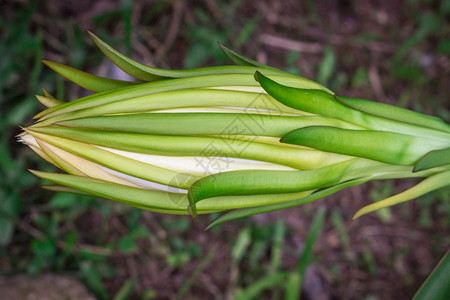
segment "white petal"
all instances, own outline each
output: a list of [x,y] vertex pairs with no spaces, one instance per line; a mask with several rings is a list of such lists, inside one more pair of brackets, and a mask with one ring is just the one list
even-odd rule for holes
[[196,157],[192,156],[166,156],[137,153],[98,146],[100,148],[129,158],[160,167],[175,171],[181,173],[188,174],[201,177],[216,173],[240,170],[295,170],[295,169],[285,166],[267,162],[226,157],[206,157],[200,156]]

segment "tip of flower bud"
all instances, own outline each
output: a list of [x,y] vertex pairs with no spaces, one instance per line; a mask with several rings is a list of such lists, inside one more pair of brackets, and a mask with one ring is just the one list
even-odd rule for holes
[[187,208],[187,210],[189,214],[190,215],[195,219],[197,215],[197,213],[196,209],[193,209],[193,208],[190,204]]
[[257,82],[260,82],[260,77],[262,74],[258,71],[257,70],[254,74],[254,77]]
[[94,33],[88,30],[87,32],[94,41],[96,43],[100,40]]
[[352,216],[351,221],[353,221],[357,219],[363,215],[366,214],[360,210],[362,209],[359,210]]
[[41,177],[38,175],[42,172],[36,170],[30,169],[27,170],[30,172],[34,175],[38,177]]

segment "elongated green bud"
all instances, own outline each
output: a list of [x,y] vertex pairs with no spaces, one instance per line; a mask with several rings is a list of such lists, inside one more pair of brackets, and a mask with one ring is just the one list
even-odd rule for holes
[[[301,88],[290,87],[279,83],[256,71],[255,78],[270,95],[282,103],[290,107],[307,112],[319,114],[349,122],[368,129],[394,132],[424,137],[430,139],[438,139],[447,143],[450,139],[450,133],[400,121],[386,118],[366,113],[352,108],[336,100],[335,96],[327,93],[321,90],[306,90]],[[405,118],[404,114],[401,119]]]
[[140,208],[160,213],[193,215],[230,210],[215,220],[210,226],[241,217],[300,205],[319,199],[348,187],[379,179],[410,178],[426,178],[421,183],[409,190],[360,210],[356,216],[405,201],[450,184],[450,126],[437,118],[376,102],[339,96],[316,82],[261,64],[221,45],[224,51],[238,66],[211,67],[188,70],[166,70],[144,65],[122,54],[91,33],[97,46],[119,67],[144,83],[113,80],[96,76],[56,63],[45,61],[48,66],[75,83],[98,93],[69,102],[58,101],[46,91],[38,99],[47,109],[35,116],[38,121],[18,135],[18,139],[47,161],[69,174],[60,174],[31,171],[37,176],[55,184],[43,187],[55,191],[103,197]]
[[368,100],[335,95],[336,99],[340,102],[359,111],[393,120],[440,130],[446,132],[450,133],[450,126],[441,119],[437,117],[431,116],[388,104],[376,102]]
[[414,167],[413,172],[416,172],[442,166],[450,165],[450,148],[445,148],[447,149],[435,150],[431,151],[426,154],[416,163]]
[[448,145],[448,143],[397,133],[383,131],[342,129],[340,128],[324,126],[312,126],[294,130],[281,138],[281,142],[311,147],[319,150],[359,157],[367,158],[391,164],[402,165],[414,165],[420,157],[433,149],[439,149]]

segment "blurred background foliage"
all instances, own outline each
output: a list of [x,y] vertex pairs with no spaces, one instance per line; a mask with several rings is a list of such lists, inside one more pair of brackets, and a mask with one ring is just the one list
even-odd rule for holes
[[26,147],[15,142],[20,127],[32,124],[31,117],[43,108],[34,98],[43,87],[60,99],[72,100],[89,93],[68,83],[43,66],[41,59],[57,61],[98,75],[126,79],[126,75],[114,69],[95,47],[85,31],[90,30],[121,51],[148,65],[177,69],[229,64],[217,45],[217,41],[261,62],[319,81],[338,93],[390,103],[438,116],[449,122],[450,50],[450,1],[415,0],[369,1],[238,1],[154,1],[106,0],[52,1],[2,0],[0,4],[0,201],[0,276],[6,278],[18,274],[41,275],[51,273],[66,275],[81,280],[98,299],[282,299],[297,299],[300,294],[306,299],[409,299],[446,250],[450,241],[450,190],[439,190],[412,202],[378,212],[350,222],[350,217],[360,207],[412,186],[408,181],[370,183],[295,209],[262,215],[226,224],[204,233],[203,229],[214,216],[203,216],[193,220],[189,217],[167,216],[142,211],[101,199],[43,191],[39,183],[26,169],[55,170]]

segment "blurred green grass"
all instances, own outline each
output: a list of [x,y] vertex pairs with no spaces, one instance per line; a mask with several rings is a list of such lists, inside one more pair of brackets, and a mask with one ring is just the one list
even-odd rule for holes
[[[427,239],[430,247],[448,244],[450,238],[442,228],[448,228],[450,217],[450,191],[442,190],[423,197],[410,205],[383,211],[366,219],[362,224],[388,230],[399,224],[416,234],[404,248],[396,249],[385,260],[379,259],[383,254],[373,243],[362,247],[356,239],[359,230],[347,222],[352,212],[333,200],[326,219],[321,212],[319,220],[324,222],[305,246],[304,253],[291,245],[298,234],[306,242],[316,206],[303,207],[297,216],[309,227],[305,229],[295,228],[292,220],[284,219],[259,223],[251,219],[235,222],[204,233],[202,229],[208,220],[192,221],[184,217],[164,217],[105,201],[77,195],[57,194],[41,190],[39,182],[26,169],[54,170],[50,166],[24,146],[15,142],[20,127],[31,124],[31,117],[42,108],[34,98],[42,86],[60,99],[75,99],[83,93],[43,67],[39,60],[48,58],[86,70],[95,71],[103,61],[85,32],[89,28],[114,46],[122,46],[123,52],[139,57],[152,52],[145,49],[164,49],[161,57],[155,57],[154,63],[176,68],[195,67],[229,63],[215,42],[221,42],[252,57],[265,59],[269,64],[318,80],[339,92],[373,99],[385,95],[381,100],[437,115],[449,122],[448,68],[439,66],[440,61],[448,64],[450,30],[447,22],[450,12],[448,1],[436,1],[425,5],[420,1],[409,1],[399,13],[408,24],[399,27],[388,17],[388,34],[383,26],[350,34],[331,28],[325,17],[341,11],[324,1],[307,1],[301,10],[282,11],[234,0],[231,4],[224,1],[183,7],[183,16],[175,40],[164,46],[174,14],[174,2],[158,1],[148,7],[140,1],[121,1],[111,8],[97,10],[87,18],[79,9],[50,1],[41,7],[38,1],[7,1],[2,4],[6,13],[0,16],[0,105],[0,213],[0,268],[2,276],[18,273],[42,274],[48,272],[67,273],[82,280],[99,299],[164,298],[169,288],[158,281],[151,287],[139,278],[149,276],[135,264],[149,264],[162,270],[161,280],[174,280],[174,285],[180,289],[170,297],[190,297],[202,290],[196,283],[199,277],[217,279],[215,298],[222,299],[232,292],[236,297],[278,299],[287,294],[295,298],[307,265],[313,263],[311,246],[319,239],[319,257],[332,265],[326,265],[328,292],[336,297],[350,295],[338,287],[351,277],[348,268],[360,269],[366,282],[385,277],[387,265],[396,271],[403,291],[389,290],[392,294],[411,295],[418,286],[417,274],[406,274],[396,269],[397,265],[412,259],[417,236]],[[264,45],[257,37],[264,32],[278,33],[283,36],[320,43],[323,51],[312,53]],[[390,182],[379,182],[358,202],[378,199],[393,192],[397,187]],[[369,49],[370,42],[388,43],[390,51],[386,53]],[[381,292],[366,288],[366,299],[386,299]],[[325,39],[309,34],[311,26],[328,33]],[[428,260],[437,261],[440,248],[431,251],[427,249]],[[343,35],[349,44],[332,42]],[[334,245],[331,253],[323,249],[327,243]],[[376,91],[376,80],[381,80],[382,91]],[[317,238],[322,226],[327,238]],[[211,264],[230,273],[223,276]],[[181,282],[172,274],[181,274]],[[285,19],[275,17],[288,13]],[[376,55],[385,57],[372,61]],[[140,7],[140,19],[135,20]],[[343,196],[341,201],[352,203]],[[326,241],[337,237],[337,242]]]

